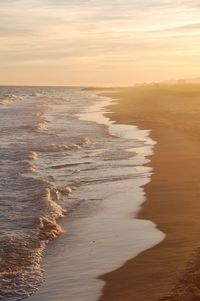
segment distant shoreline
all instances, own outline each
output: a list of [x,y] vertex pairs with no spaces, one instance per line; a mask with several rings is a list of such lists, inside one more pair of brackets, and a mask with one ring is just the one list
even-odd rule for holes
[[73,88],[79,88],[91,90],[105,89],[116,88],[128,88],[140,86],[161,85],[180,85],[184,84],[193,85],[199,85],[200,83],[200,77],[194,77],[196,78],[171,79],[161,81],[157,81],[141,82],[135,82],[131,84],[118,85],[110,84],[106,86],[104,85],[86,85],[82,84],[74,85],[75,84],[69,85],[58,84],[48,85],[40,85],[33,84],[35,85],[29,84],[0,84],[0,87],[45,87],[68,88],[72,87]]

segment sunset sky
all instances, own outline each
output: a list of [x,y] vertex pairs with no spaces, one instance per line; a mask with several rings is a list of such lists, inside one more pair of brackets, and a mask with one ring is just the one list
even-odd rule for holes
[[194,0],[51,0],[1,0],[0,17],[0,64],[1,68],[0,77],[0,84],[43,85],[131,85],[136,82],[155,81],[183,78],[200,77],[200,0]]

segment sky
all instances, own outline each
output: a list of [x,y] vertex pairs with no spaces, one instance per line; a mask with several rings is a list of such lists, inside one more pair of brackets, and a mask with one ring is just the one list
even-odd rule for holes
[[105,86],[132,85],[139,82],[150,82],[186,78],[200,77],[200,0],[195,0],[0,0],[0,85],[44,85]]

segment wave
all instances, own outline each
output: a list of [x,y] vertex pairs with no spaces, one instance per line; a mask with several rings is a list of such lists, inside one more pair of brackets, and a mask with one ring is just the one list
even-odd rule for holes
[[37,160],[38,156],[38,154],[36,152],[32,151],[28,154],[28,159],[31,160]]
[[86,146],[92,143],[90,139],[88,137],[84,137],[80,139],[80,142],[76,143],[63,144],[57,143],[45,144],[37,146],[34,147],[34,151],[37,152],[57,152],[64,151],[75,150],[79,150],[84,146]]
[[36,167],[32,164],[28,162],[24,161],[22,165],[21,172],[22,174],[31,172],[35,173],[36,171]]
[[39,198],[39,200],[42,202],[45,207],[43,215],[39,217],[38,222],[37,220],[38,226],[38,231],[39,229],[38,237],[43,240],[49,240],[53,239],[62,233],[62,230],[60,226],[57,222],[58,219],[62,218],[66,214],[66,210],[61,207],[58,203],[60,199],[61,195],[61,194],[58,189],[54,189],[46,188],[40,193]]
[[17,96],[15,95],[5,95],[4,98],[0,99],[0,105],[10,105],[16,102],[17,100]]
[[31,112],[31,114],[30,112],[31,116],[37,117],[41,117],[43,114],[43,112]]
[[86,137],[82,138],[82,140],[80,144],[82,145],[86,144],[84,145],[88,145],[92,143],[89,137]]
[[61,205],[62,196],[73,192],[75,188],[71,187],[58,187],[52,182],[39,178],[29,178],[29,182],[41,188],[41,189],[34,197],[35,202],[33,216],[36,215],[34,222],[29,231],[21,233],[20,230],[18,235],[8,235],[1,236],[0,243],[1,246],[0,251],[0,300],[2,298],[13,301],[20,300],[33,294],[41,283],[43,276],[43,271],[41,268],[41,259],[45,248],[48,242],[63,233],[62,227],[58,224],[58,220],[66,215],[67,212]]
[[38,93],[40,92],[35,92],[30,94],[29,95],[29,96],[34,97],[41,97],[45,95],[45,93],[43,92]]
[[37,128],[39,131],[47,131],[49,126],[48,122],[44,120],[44,121],[38,123]]
[[38,241],[34,233],[30,233],[19,237],[14,236],[6,237],[1,238],[0,242],[1,246],[0,251],[0,259],[1,263],[0,268],[0,290],[1,300],[10,300],[14,301],[19,300],[32,294],[36,290],[40,283],[43,277],[43,272],[41,268],[41,260],[44,248],[44,244]]
[[47,145],[41,145],[37,147],[35,147],[36,152],[55,152],[64,151],[73,150],[77,150],[81,148],[81,146],[77,144],[51,144]]

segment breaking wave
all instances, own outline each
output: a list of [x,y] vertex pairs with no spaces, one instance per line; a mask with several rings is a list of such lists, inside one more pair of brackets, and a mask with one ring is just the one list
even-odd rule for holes
[[17,100],[17,96],[15,95],[10,94],[12,95],[2,95],[2,98],[0,98],[0,105],[10,105],[16,102]]
[[43,278],[43,272],[41,268],[41,260],[44,249],[48,242],[64,232],[58,222],[58,220],[66,214],[66,209],[62,208],[61,203],[62,196],[67,195],[73,191],[70,187],[57,188],[53,183],[38,178],[29,178],[29,183],[42,190],[31,197],[35,204],[30,221],[32,223],[31,228],[27,230],[23,233],[19,231],[13,235],[13,233],[2,236],[0,240],[0,260],[1,264],[0,271],[0,283],[1,287],[0,291],[0,295],[7,300],[19,300],[32,294],[38,287],[40,285]]

